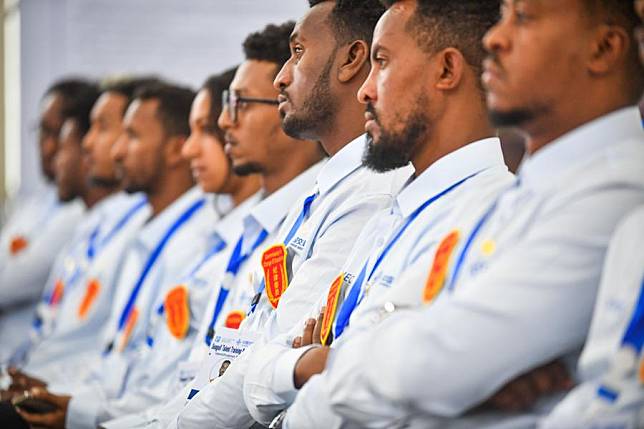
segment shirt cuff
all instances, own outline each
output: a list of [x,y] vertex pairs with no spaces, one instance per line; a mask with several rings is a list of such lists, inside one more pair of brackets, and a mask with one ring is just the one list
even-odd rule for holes
[[94,396],[90,397],[83,395],[80,396],[76,395],[71,398],[68,406],[65,426],[69,429],[82,429],[97,426],[97,417],[99,413],[100,405],[100,400]]
[[275,366],[272,389],[278,394],[281,395],[288,393],[296,394],[297,390],[294,384],[294,374],[296,365],[300,358],[310,349],[320,347],[319,343],[310,345],[290,350],[279,357]]

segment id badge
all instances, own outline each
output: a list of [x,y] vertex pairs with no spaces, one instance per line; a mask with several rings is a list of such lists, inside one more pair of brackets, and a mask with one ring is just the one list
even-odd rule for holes
[[189,400],[208,384],[212,382],[223,375],[231,363],[245,350],[253,344],[257,337],[257,332],[249,331],[240,332],[239,330],[220,327],[216,332],[207,357],[203,360],[201,365],[194,380],[193,385],[187,399]]

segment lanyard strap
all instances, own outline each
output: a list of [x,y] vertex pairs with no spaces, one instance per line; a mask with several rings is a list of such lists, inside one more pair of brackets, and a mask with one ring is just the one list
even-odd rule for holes
[[[143,198],[133,206],[115,225],[112,229],[101,242],[98,247],[96,243],[100,232],[101,224],[97,225],[88,238],[88,244],[86,252],[86,256],[87,264],[91,263],[98,253],[109,244],[109,243],[116,235],[131,219],[137,212],[147,204],[147,199]],[[79,264],[74,264],[73,271],[66,277],[64,283],[66,289],[75,284],[81,276],[82,270]],[[55,288],[48,293],[44,300],[50,306],[56,304],[57,293]]]
[[448,290],[453,290],[457,282],[459,274],[461,273],[465,260],[475,240],[485,224],[488,222],[492,215],[497,209],[500,199],[504,196],[506,192],[519,186],[521,181],[518,178],[515,183],[499,195],[499,196],[483,215],[475,225],[469,235],[457,257],[447,289]]
[[243,234],[240,238],[228,263],[224,278],[220,286],[215,306],[208,329],[206,333],[205,340],[206,345],[210,346],[214,333],[214,328],[216,323],[225,303],[230,291],[230,285],[238,273],[242,265],[265,240],[268,236],[268,232],[263,228],[258,237],[251,247],[247,252],[242,253],[243,243]]
[[173,236],[185,223],[191,219],[193,215],[203,207],[205,203],[205,199],[201,198],[190,206],[172,225],[165,234],[151,253],[139,277],[119,318],[118,327],[119,332],[123,330],[130,315],[134,307],[141,288],[146,278],[167,244]]
[[137,212],[147,205],[147,198],[143,197],[126,212],[124,216],[120,219],[103,239],[97,245],[96,241],[98,237],[100,229],[100,225],[94,230],[90,236],[88,244],[87,252],[86,252],[88,260],[92,261],[101,249],[105,248],[118,233],[131,219]]
[[368,258],[355,282],[352,286],[338,313],[335,324],[334,335],[336,339],[341,335],[348,324],[350,317],[354,310],[360,302],[360,291],[365,280],[369,282],[380,265],[407,229],[422,212],[433,203],[448,194],[471,178],[477,175],[478,172],[464,178],[427,200],[410,215],[407,220],[398,231],[379,255],[367,277],[367,268],[369,264],[370,258]]

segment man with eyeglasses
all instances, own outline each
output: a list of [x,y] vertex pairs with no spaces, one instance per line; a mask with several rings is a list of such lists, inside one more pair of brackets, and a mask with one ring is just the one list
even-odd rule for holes
[[[364,225],[376,212],[391,205],[393,197],[412,174],[411,166],[386,173],[375,173],[361,165],[366,142],[364,136],[364,109],[355,97],[370,69],[369,48],[374,25],[384,10],[377,0],[335,1],[311,1],[311,13],[304,18],[312,23],[308,34],[300,23],[282,43],[290,49],[290,56],[275,79],[274,86],[279,92],[279,109],[285,134],[298,138],[319,141],[330,158],[318,174],[314,188],[292,208],[277,239],[264,248],[260,264],[256,264],[254,275],[257,287],[250,314],[239,328],[260,335],[256,342],[231,363],[225,374],[199,392],[178,416],[175,425],[182,428],[208,426],[241,428],[254,423],[243,401],[243,380],[255,348],[290,329],[301,320],[340,271]],[[231,142],[231,154],[235,154],[235,142]]]
[[[129,389],[109,407],[132,413],[102,424],[106,428],[128,428],[140,425],[148,427],[164,427],[202,387],[200,374],[207,374],[206,382],[219,371],[221,364],[212,363],[208,357],[217,335],[226,328],[235,330],[247,315],[256,286],[253,280],[253,272],[260,259],[266,244],[276,239],[281,226],[290,209],[298,203],[300,196],[311,188],[323,164],[324,155],[316,142],[299,140],[288,136],[282,131],[276,105],[277,91],[272,85],[272,79],[288,57],[288,48],[285,42],[294,25],[288,22],[280,26],[269,25],[262,31],[249,35],[244,44],[245,61],[238,67],[222,101],[218,124],[223,139],[222,144],[230,156],[233,173],[243,176],[255,174],[260,178],[261,188],[238,226],[224,218],[232,244],[228,250],[223,251],[219,266],[206,277],[199,273],[204,293],[201,298],[206,309],[201,320],[191,319],[191,347],[188,355],[178,363],[167,359],[178,348],[177,339],[170,335],[164,323],[159,323],[151,329],[151,341],[145,351],[145,356],[131,371]],[[148,406],[147,410],[134,413],[145,402]],[[150,407],[155,400],[158,404]],[[164,392],[159,387],[166,387]]]
[[41,296],[51,267],[60,249],[70,237],[83,216],[84,208],[82,201],[60,202],[51,184],[55,181],[54,159],[58,147],[60,131],[66,111],[74,110],[80,99],[80,95],[92,84],[84,80],[66,79],[57,82],[47,89],[41,104],[38,139],[39,143],[41,172],[48,183],[43,191],[20,200],[12,212],[0,235],[0,345],[0,362],[6,361],[17,346],[23,342],[33,319],[34,306]]

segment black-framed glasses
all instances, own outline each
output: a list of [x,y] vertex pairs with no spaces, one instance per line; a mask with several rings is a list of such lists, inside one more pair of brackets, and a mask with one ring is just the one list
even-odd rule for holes
[[275,99],[246,97],[239,96],[236,91],[224,90],[222,94],[222,109],[226,110],[233,124],[237,123],[239,107],[247,103],[255,103],[279,106],[279,101]]

